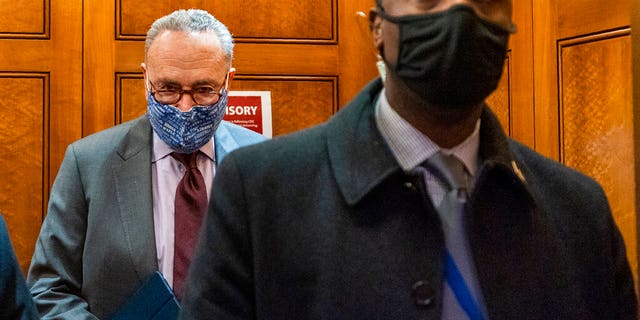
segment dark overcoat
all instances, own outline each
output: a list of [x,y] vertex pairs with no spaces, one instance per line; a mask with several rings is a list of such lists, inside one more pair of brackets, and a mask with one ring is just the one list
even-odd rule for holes
[[[217,173],[210,210],[190,275],[182,319],[440,319],[443,289],[443,233],[440,221],[419,178],[402,170],[382,138],[374,120],[374,105],[382,87],[379,80],[369,85],[346,107],[324,124],[267,142],[239,149],[225,158]],[[636,298],[623,240],[614,222],[603,190],[593,179],[542,156],[525,146],[506,137],[494,115],[485,107],[480,128],[480,165],[467,219],[470,244],[490,319],[634,319],[636,315]]]

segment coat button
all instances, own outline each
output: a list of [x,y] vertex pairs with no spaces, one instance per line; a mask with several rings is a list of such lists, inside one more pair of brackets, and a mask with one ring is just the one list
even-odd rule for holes
[[432,305],[435,299],[435,291],[427,282],[423,281],[419,281],[414,283],[412,287],[412,294],[415,301],[416,305],[424,307]]
[[403,183],[404,188],[412,191],[415,191],[416,189],[415,185],[411,182],[409,181],[407,181]]

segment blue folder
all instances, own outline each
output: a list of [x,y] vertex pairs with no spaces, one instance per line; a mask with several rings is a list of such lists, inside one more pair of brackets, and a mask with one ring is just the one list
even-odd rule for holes
[[179,303],[171,288],[161,273],[156,271],[146,279],[142,286],[130,297],[120,309],[111,319],[116,320],[138,319],[159,320],[177,320],[180,309]]

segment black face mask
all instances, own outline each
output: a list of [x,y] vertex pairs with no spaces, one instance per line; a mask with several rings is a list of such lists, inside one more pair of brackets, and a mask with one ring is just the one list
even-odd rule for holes
[[429,103],[447,106],[469,106],[479,104],[496,88],[502,73],[510,31],[504,28],[479,17],[470,6],[456,5],[445,11],[430,14],[393,17],[386,15],[383,10],[379,10],[379,15],[384,19],[399,26],[399,43],[398,60],[394,67],[391,61],[385,61],[411,90],[423,97]]

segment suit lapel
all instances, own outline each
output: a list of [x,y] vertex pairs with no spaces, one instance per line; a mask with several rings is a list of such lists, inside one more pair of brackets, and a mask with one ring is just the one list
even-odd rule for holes
[[112,167],[117,198],[120,210],[120,218],[123,224],[127,244],[136,272],[141,280],[157,269],[157,260],[153,216],[153,205],[151,167],[152,155],[152,137],[151,128],[147,116],[137,119],[123,139],[117,151]]
[[230,131],[227,127],[227,123],[223,120],[215,132],[214,136],[215,152],[216,163],[219,164],[226,155],[233,150],[241,146],[234,138]]

